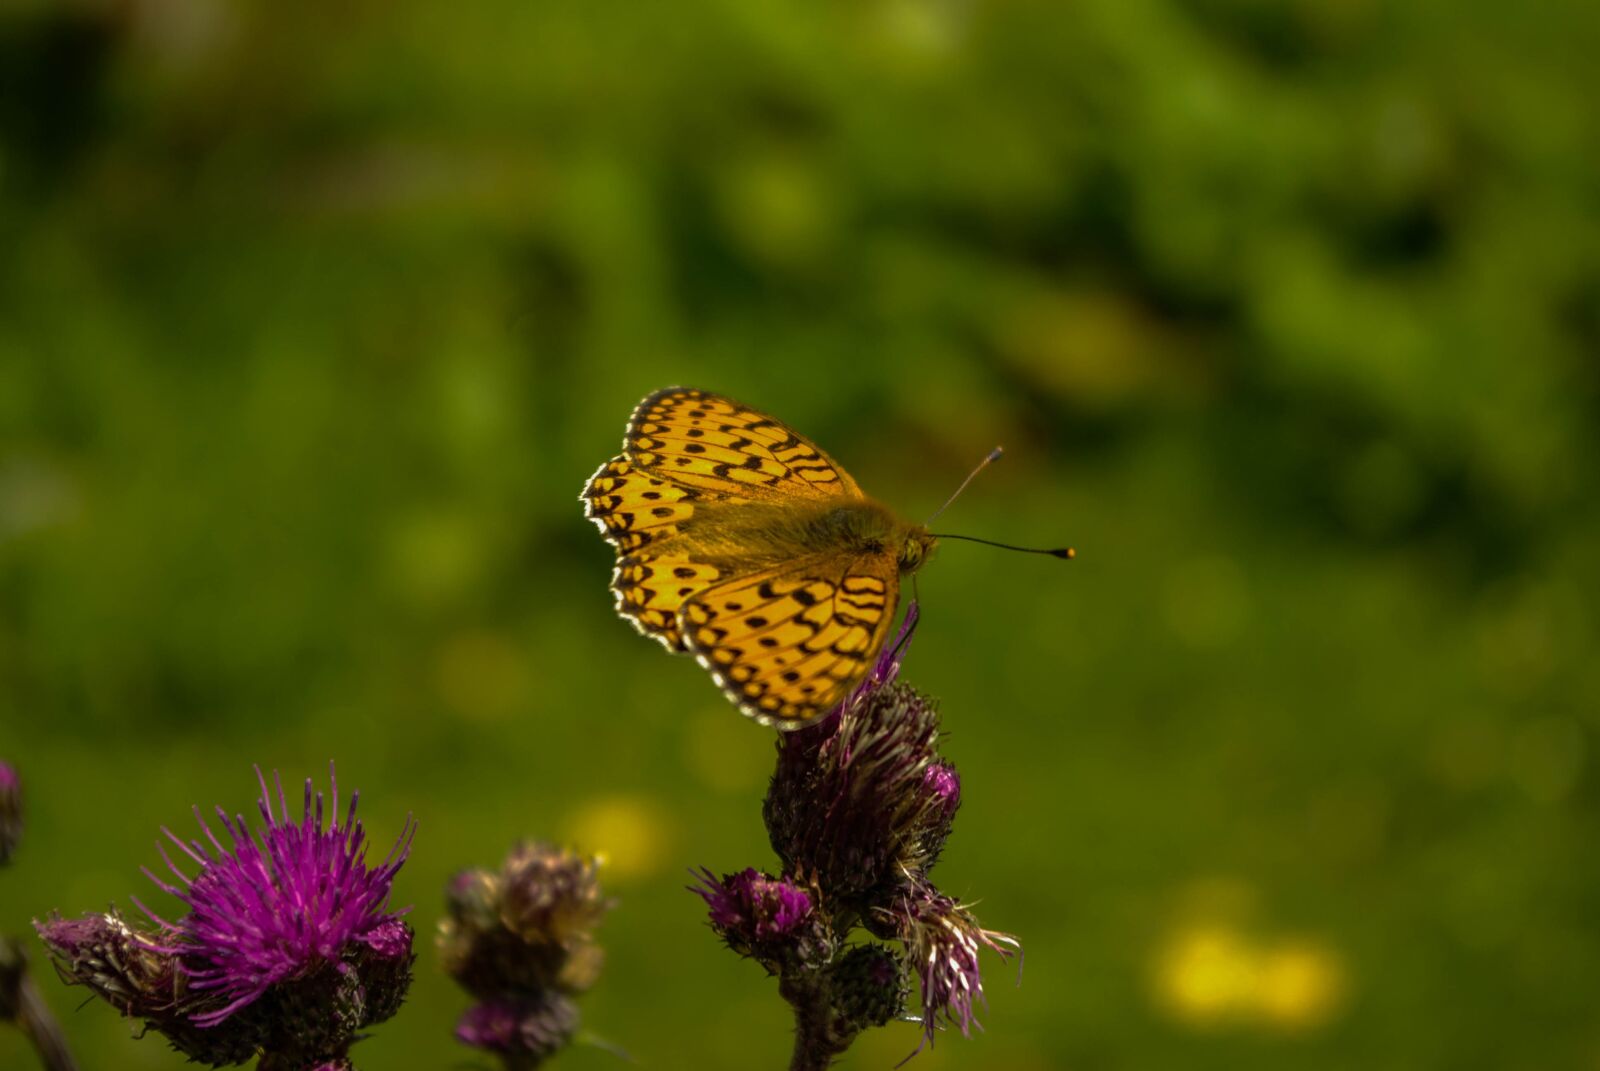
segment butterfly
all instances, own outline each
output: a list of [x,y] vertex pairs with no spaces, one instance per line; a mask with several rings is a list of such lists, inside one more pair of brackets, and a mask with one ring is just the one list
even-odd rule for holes
[[902,575],[913,573],[926,561],[938,541],[923,525],[909,524],[863,493],[852,478],[817,446],[776,419],[724,396],[692,388],[670,387],[644,397],[629,420],[621,454],[602,465],[580,495],[586,512],[619,555],[611,582],[617,613],[669,650],[693,655],[740,711],[764,725],[797,729],[821,717],[848,695],[870,670],[895,617]]

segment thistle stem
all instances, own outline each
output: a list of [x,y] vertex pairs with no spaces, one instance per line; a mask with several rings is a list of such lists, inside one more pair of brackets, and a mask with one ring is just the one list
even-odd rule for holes
[[825,1071],[847,1050],[857,1033],[843,1026],[834,1012],[822,972],[803,971],[798,974],[785,974],[779,981],[779,992],[790,1004],[795,1014],[795,1044],[789,1071]]
[[77,1071],[77,1065],[66,1043],[64,1035],[26,970],[26,959],[20,946],[12,939],[0,937],[0,1018],[10,1018],[34,1046],[46,1071]]

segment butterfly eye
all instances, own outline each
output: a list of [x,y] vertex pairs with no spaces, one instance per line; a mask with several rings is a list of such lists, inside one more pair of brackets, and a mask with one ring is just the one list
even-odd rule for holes
[[910,536],[903,544],[898,560],[898,567],[901,572],[910,572],[919,567],[924,556],[924,550],[920,540]]

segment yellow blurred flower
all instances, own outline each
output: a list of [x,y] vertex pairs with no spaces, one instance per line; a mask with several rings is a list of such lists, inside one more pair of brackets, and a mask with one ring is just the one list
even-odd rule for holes
[[1154,994],[1158,1005],[1174,1020],[1202,1029],[1234,1022],[1295,1032],[1317,1028],[1331,1019],[1342,1006],[1347,976],[1342,958],[1333,948],[1307,938],[1264,943],[1229,925],[1205,922],[1175,932],[1156,954],[1153,974]]
[[1222,926],[1201,926],[1176,935],[1158,957],[1155,980],[1158,1000],[1173,1018],[1195,1025],[1210,1025],[1233,1015],[1246,1004],[1254,984],[1255,956],[1240,934]]
[[663,808],[644,798],[618,795],[594,798],[579,809],[567,823],[567,837],[570,842],[595,847],[598,858],[602,859],[613,882],[641,877],[657,872],[671,855],[674,832],[665,817]]
[[1274,1025],[1292,1031],[1314,1029],[1329,1020],[1342,1004],[1345,972],[1341,957],[1332,949],[1311,941],[1283,942],[1260,956],[1254,1000],[1259,1016]]

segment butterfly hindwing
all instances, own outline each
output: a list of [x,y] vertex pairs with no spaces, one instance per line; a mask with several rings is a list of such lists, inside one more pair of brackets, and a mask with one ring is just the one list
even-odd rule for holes
[[686,599],[678,620],[683,644],[711,672],[728,697],[748,715],[768,725],[795,726],[815,719],[843,699],[869,668],[889,629],[899,592],[896,562],[885,554],[850,559],[835,555],[730,579]]
[[679,611],[687,600],[716,583],[723,575],[716,566],[679,557],[646,555],[628,555],[620,559],[614,572],[612,585],[618,613],[632,622],[643,633],[656,639],[671,651],[686,651],[679,626]]
[[617,612],[643,633],[658,640],[670,650],[683,651],[676,615],[686,598],[722,578],[718,568],[663,549],[693,518],[696,503],[709,497],[706,492],[680,486],[638,471],[625,456],[607,462],[591,479],[583,492],[586,513],[619,552],[611,583]]
[[647,396],[633,412],[625,439],[625,455],[638,469],[689,488],[752,499],[817,498],[862,495],[853,480],[818,447],[779,421],[722,396],[691,388],[667,388]]

